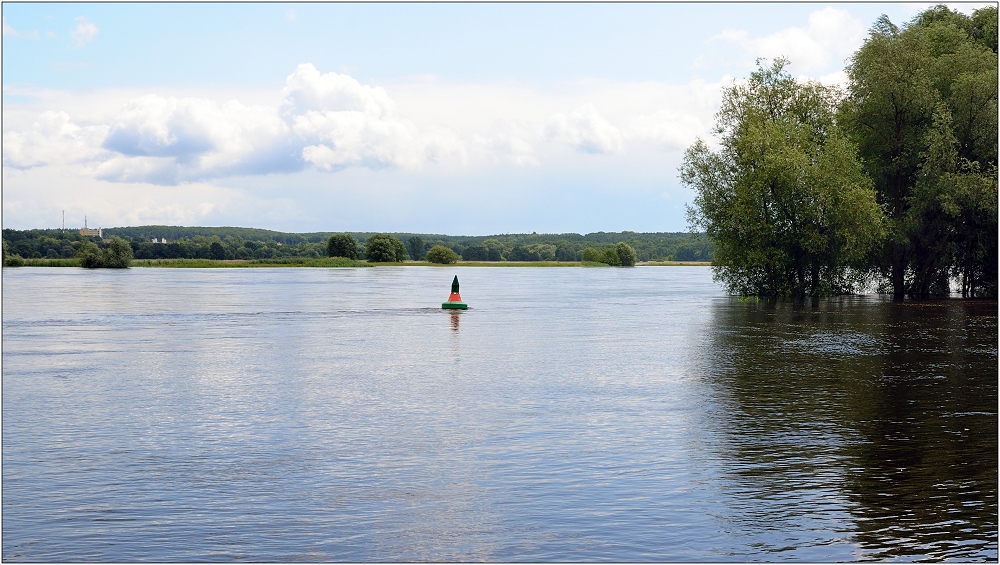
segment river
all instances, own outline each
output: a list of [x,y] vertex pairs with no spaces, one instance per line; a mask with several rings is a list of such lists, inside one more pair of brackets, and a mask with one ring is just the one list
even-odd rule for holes
[[[365,269],[134,269],[115,271],[50,268],[3,268],[3,561],[678,561],[997,560],[997,301],[891,301],[877,295],[800,301],[753,301],[727,297],[704,267],[573,268],[382,267]],[[441,311],[456,273],[469,311]]]

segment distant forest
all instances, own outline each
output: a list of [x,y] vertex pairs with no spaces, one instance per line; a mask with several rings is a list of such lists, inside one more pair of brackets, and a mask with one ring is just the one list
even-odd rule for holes
[[[581,261],[584,249],[591,248],[603,251],[623,241],[636,250],[637,260],[710,261],[714,250],[713,244],[704,234],[680,233],[640,233],[626,231],[622,232],[599,232],[587,234],[503,234],[483,236],[454,236],[435,234],[392,233],[405,243],[417,238],[423,243],[420,257],[413,257],[415,250],[410,249],[410,259],[420,259],[433,245],[443,245],[468,260],[567,261]],[[321,257],[326,255],[326,242],[334,232],[287,233],[255,228],[217,227],[139,226],[103,229],[104,240],[117,236],[129,241],[136,259],[182,258],[201,259],[246,259],[288,257]],[[81,236],[77,230],[42,229],[26,230],[3,229],[4,252],[27,258],[72,258],[85,240],[107,245],[100,238]],[[376,232],[348,232],[358,241],[363,256],[364,243]]]

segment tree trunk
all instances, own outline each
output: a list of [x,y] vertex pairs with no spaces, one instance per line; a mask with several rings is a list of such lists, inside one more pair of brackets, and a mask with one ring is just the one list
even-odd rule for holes
[[905,293],[905,277],[904,279],[906,261],[904,256],[899,248],[899,244],[893,244],[891,272],[891,278],[893,293],[893,297],[894,301],[902,301]]

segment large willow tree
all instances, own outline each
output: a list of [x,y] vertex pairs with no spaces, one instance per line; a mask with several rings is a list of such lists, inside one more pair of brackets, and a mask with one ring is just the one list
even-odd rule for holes
[[876,187],[879,200],[887,209],[889,235],[871,263],[897,298],[905,294],[921,296],[948,292],[951,280],[958,279],[964,296],[997,295],[997,7],[978,9],[971,17],[939,6],[923,12],[901,29],[882,15],[847,68],[850,93],[840,114]]
[[798,82],[784,69],[788,61],[777,58],[770,67],[758,62],[758,68],[747,81],[726,89],[714,131],[720,146],[714,151],[701,139],[687,150],[680,170],[682,183],[696,190],[694,206],[688,208],[689,221],[694,228],[703,228],[716,245],[714,260],[715,278],[736,294],[772,296],[820,296],[856,291],[871,250],[879,245],[884,232],[882,208],[878,205],[872,183],[857,158],[855,145],[846,137],[836,119],[838,91],[815,82]]

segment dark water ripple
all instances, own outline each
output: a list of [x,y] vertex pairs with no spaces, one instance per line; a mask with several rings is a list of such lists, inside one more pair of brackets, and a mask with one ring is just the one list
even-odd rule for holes
[[458,269],[469,310],[458,314],[439,310],[455,270],[429,268],[194,270],[133,269],[124,273],[25,268],[3,270],[3,552],[4,561],[726,561],[997,560],[997,303],[976,301],[889,302],[873,297],[796,302],[746,302],[722,296],[705,268],[572,269]]

